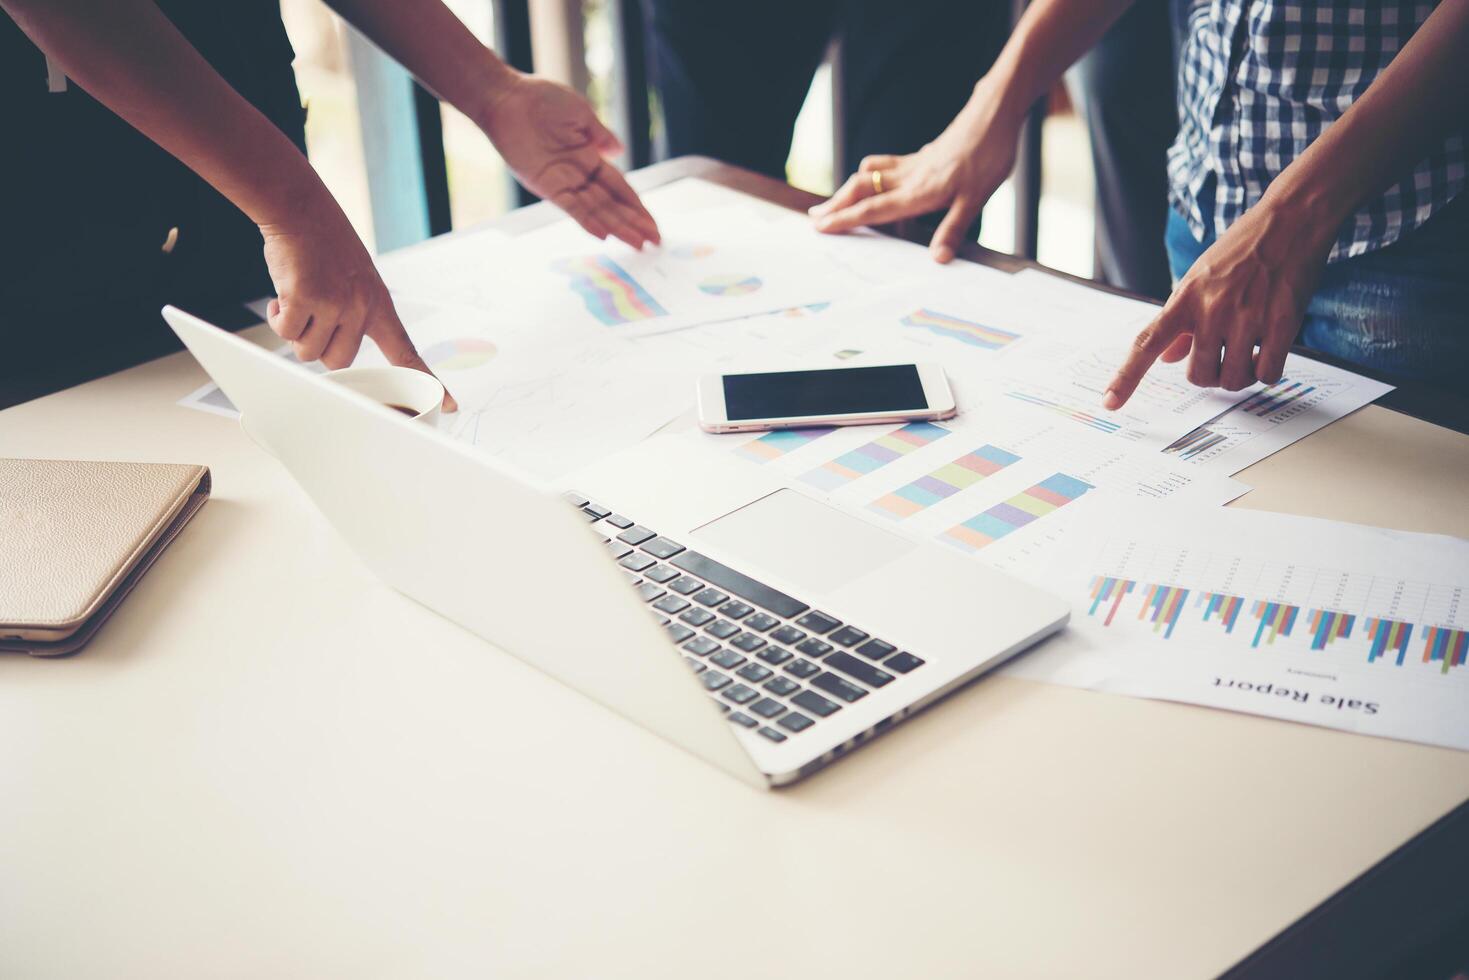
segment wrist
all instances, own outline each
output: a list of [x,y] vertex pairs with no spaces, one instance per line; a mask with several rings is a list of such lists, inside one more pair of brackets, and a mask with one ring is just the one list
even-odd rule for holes
[[989,131],[1000,130],[1017,136],[1030,110],[1030,100],[1026,99],[1022,87],[1006,74],[993,70],[980,79],[976,84],[966,109],[967,114]]
[[476,98],[472,105],[461,108],[465,115],[482,130],[488,132],[501,106],[526,75],[506,64],[486,48],[486,57],[479,67],[478,80],[475,86]]
[[1257,206],[1264,210],[1270,224],[1278,229],[1279,237],[1291,243],[1291,250],[1309,256],[1318,256],[1323,259],[1330,252],[1342,225],[1354,211],[1355,201],[1329,180],[1315,180],[1304,174],[1291,174],[1289,166],[1266,190]]
[[257,225],[264,236],[289,232],[300,229],[328,227],[338,221],[346,221],[344,212],[316,173],[308,166],[305,173],[279,183],[262,196],[261,205],[245,212]]

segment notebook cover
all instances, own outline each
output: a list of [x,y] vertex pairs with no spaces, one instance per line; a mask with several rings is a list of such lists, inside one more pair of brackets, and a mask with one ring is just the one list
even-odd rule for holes
[[[70,652],[83,644],[210,494],[209,469],[200,465],[0,459],[0,649],[40,653]],[[49,641],[23,640],[9,635],[15,628],[54,629],[66,635]]]

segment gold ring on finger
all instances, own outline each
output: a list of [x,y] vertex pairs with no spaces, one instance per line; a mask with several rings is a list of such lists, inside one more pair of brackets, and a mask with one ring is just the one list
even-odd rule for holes
[[875,170],[871,172],[871,183],[874,196],[880,195],[884,192],[882,172]]

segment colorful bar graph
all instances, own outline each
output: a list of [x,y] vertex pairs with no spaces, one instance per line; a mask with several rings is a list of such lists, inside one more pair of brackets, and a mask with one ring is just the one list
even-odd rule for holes
[[667,311],[620,265],[606,256],[587,256],[556,261],[551,269],[570,278],[570,287],[582,300],[587,311],[603,325],[614,326],[667,315]]
[[1111,626],[1124,596],[1131,593],[1137,582],[1113,577],[1097,576],[1092,579],[1090,596],[1092,601],[1087,614],[1095,617],[1099,608],[1107,609],[1102,625]]
[[1289,637],[1299,614],[1299,607],[1275,602],[1255,601],[1250,612],[1259,621],[1251,644],[1253,648],[1258,648],[1262,639],[1268,644],[1273,644],[1277,636]]
[[1275,413],[1315,390],[1315,386],[1283,378],[1279,382],[1253,394],[1239,403],[1233,410],[1246,412],[1262,418]]
[[826,491],[831,491],[854,480],[871,473],[951,433],[948,429],[928,422],[915,422],[880,437],[827,462],[803,475],[801,481]]
[[868,508],[874,512],[898,520],[909,517],[961,491],[1017,462],[1021,457],[993,445],[983,445],[924,476],[874,501]]
[[1464,665],[1469,656],[1469,631],[1440,627],[1426,627],[1423,663],[1442,662],[1442,673],[1447,674],[1450,668]]
[[1196,604],[1204,606],[1203,621],[1207,622],[1216,617],[1223,626],[1226,634],[1232,634],[1238,615],[1244,604],[1244,600],[1240,597],[1226,594],[1202,592]]
[[779,458],[833,431],[831,427],[776,430],[742,444],[734,449],[735,453],[749,460],[763,464]]
[[1163,452],[1177,455],[1181,458],[1187,460],[1206,452],[1226,440],[1227,436],[1216,433],[1206,428],[1199,427],[1181,437],[1162,450]]
[[1162,631],[1165,639],[1170,638],[1189,594],[1189,589],[1159,585],[1150,585],[1143,604],[1138,613],[1139,620],[1146,616],[1153,624],[1154,632]]
[[1039,407],[1075,421],[1095,430],[1110,434],[1118,431],[1122,428],[1121,424],[1045,398],[1021,392],[1010,391],[1006,393],[1008,397]]
[[1337,638],[1350,639],[1356,616],[1340,612],[1319,609],[1311,612],[1309,625],[1312,636],[1311,649],[1319,651],[1324,649]]
[[928,330],[934,334],[987,350],[999,349],[1018,339],[1020,335],[947,314],[927,309],[919,309],[901,318],[900,323],[905,326]]
[[1389,650],[1396,650],[1395,664],[1399,666],[1403,665],[1414,627],[1411,623],[1379,618],[1367,618],[1367,635],[1371,643],[1368,659],[1369,663],[1377,660]]
[[1001,503],[944,532],[941,537],[949,543],[968,551],[976,551],[1048,514],[1081,496],[1093,487],[1085,482],[1061,473],[1057,473]]

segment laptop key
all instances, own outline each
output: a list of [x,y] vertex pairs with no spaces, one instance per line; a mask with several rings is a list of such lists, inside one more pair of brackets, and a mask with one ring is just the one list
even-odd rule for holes
[[780,647],[772,646],[768,646],[757,653],[758,658],[768,663],[775,665],[779,665],[791,659],[792,655],[790,652]]
[[731,683],[730,678],[725,675],[713,670],[707,670],[699,675],[700,681],[707,690],[712,691],[716,691],[725,686]]
[[583,507],[589,502],[588,499],[572,491],[566,491],[561,494],[562,498],[571,503],[574,507],[579,508]]
[[682,595],[691,595],[698,592],[704,588],[704,583],[696,579],[689,576],[682,576],[669,583],[668,587]]
[[720,612],[731,619],[737,620],[747,616],[754,611],[754,607],[742,602],[735,601],[727,603]]
[[905,674],[924,664],[923,660],[911,654],[905,652],[895,655],[884,662],[884,666],[890,670]]
[[723,691],[721,696],[737,704],[743,705],[759,697],[758,692],[742,684],[735,684]]
[[699,576],[720,589],[744,599],[780,617],[788,618],[806,611],[809,607],[797,600],[703,555],[692,551],[685,551],[671,560],[672,564],[691,574]]
[[789,645],[793,645],[806,638],[807,634],[803,631],[789,625],[784,625],[770,634],[770,638],[775,642]]
[[697,628],[703,626],[713,620],[714,616],[706,610],[697,608],[691,608],[678,617],[681,621],[689,625]]
[[611,514],[606,519],[607,523],[612,525],[620,529],[626,529],[632,527],[634,522],[629,519],[617,514]]
[[680,574],[677,570],[665,565],[657,565],[656,567],[650,568],[644,572],[645,577],[650,580],[661,583],[665,583],[673,579],[677,578]]
[[772,676],[772,671],[764,666],[752,662],[747,664],[738,671],[737,675],[742,678],[753,683],[758,683],[764,681]]
[[783,671],[801,679],[806,679],[820,672],[820,668],[809,661],[797,659],[783,668]]
[[588,520],[591,524],[596,522],[601,519],[594,514],[582,509],[581,512],[586,520]]
[[725,669],[733,669],[747,662],[746,658],[732,650],[722,649],[717,653],[713,654],[710,658],[711,662]]
[[719,645],[709,637],[699,636],[684,644],[683,649],[699,657],[705,656],[719,649]]
[[816,722],[801,713],[792,711],[779,720],[777,724],[793,732],[800,732],[812,726]]
[[813,688],[817,688],[835,696],[845,702],[852,703],[866,696],[868,692],[864,689],[853,684],[834,673],[824,672],[809,682]]
[[725,639],[740,632],[740,630],[738,626],[725,620],[721,619],[705,628],[706,632],[720,639]]
[[620,559],[632,553],[633,549],[624,543],[609,540],[605,545],[609,553],[613,559]]
[[756,720],[741,712],[736,712],[729,713],[729,720],[746,728],[754,728],[759,724]]
[[675,644],[678,644],[683,642],[694,635],[694,631],[685,626],[675,623],[665,626],[665,629]]
[[637,572],[641,572],[655,564],[655,560],[649,556],[640,554],[633,553],[624,557],[619,561],[619,565],[630,570]]
[[849,647],[868,639],[869,635],[864,631],[848,625],[831,633],[827,638],[832,642],[840,646]]
[[783,742],[788,738],[785,735],[769,727],[760,727],[759,734],[772,741],[778,743]]
[[646,582],[636,586],[636,590],[643,602],[650,602],[665,594],[664,590],[655,584]]
[[896,647],[884,641],[873,638],[856,648],[856,652],[872,660],[881,660],[895,651]]
[[799,685],[787,678],[779,677],[775,677],[763,686],[764,689],[777,696],[785,697],[799,689]]
[[693,669],[695,673],[700,673],[707,669],[706,665],[691,657],[686,657],[685,659],[687,664]]
[[795,621],[798,625],[818,634],[825,634],[841,625],[840,621],[818,611],[813,610]]
[[678,614],[689,606],[687,601],[679,597],[671,595],[667,595],[653,603],[653,607],[658,610],[667,614],[672,615]]
[[605,508],[593,503],[588,502],[584,504],[582,509],[587,513],[599,520],[608,516],[612,513],[609,509]]
[[750,706],[750,710],[764,718],[774,718],[782,713],[787,709],[779,702],[770,698],[763,698]]
[[766,641],[757,635],[750,633],[743,633],[729,641],[730,645],[745,652],[753,652],[766,645]]
[[[793,703],[820,717],[826,717],[840,710],[841,705],[833,702],[810,690],[804,690],[790,698]],[[707,678],[710,672],[700,676]]]
[[760,632],[764,632],[779,623],[777,619],[764,613],[756,613],[745,620],[743,624],[745,629]]
[[634,546],[639,545],[655,537],[655,532],[639,525],[635,525],[616,536],[619,540]]
[[728,595],[712,588],[706,588],[693,596],[694,600],[701,604],[712,608],[728,600]]
[[664,537],[658,537],[642,545],[643,549],[661,559],[667,559],[684,550],[684,546]]
[[827,667],[848,675],[871,687],[882,687],[894,679],[893,675],[867,662],[842,651],[837,651],[824,660]]
[[816,638],[811,637],[797,645],[796,649],[800,652],[814,658],[821,658],[833,650],[832,645]]

